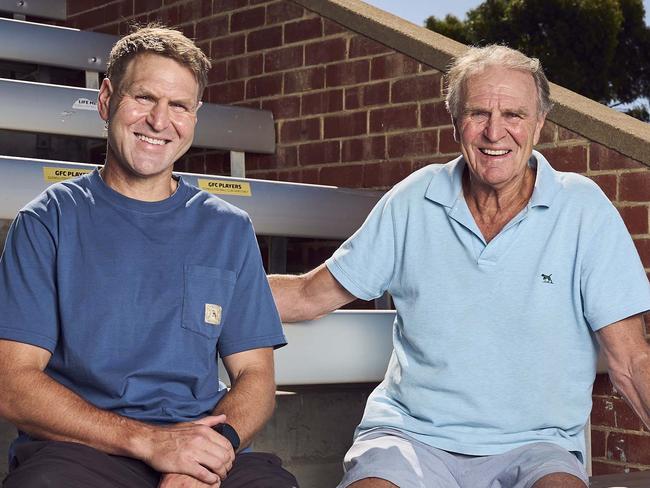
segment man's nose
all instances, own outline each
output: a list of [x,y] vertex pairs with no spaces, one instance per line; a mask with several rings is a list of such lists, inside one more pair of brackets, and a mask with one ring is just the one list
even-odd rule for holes
[[503,138],[505,134],[505,128],[503,119],[500,115],[496,114],[491,114],[486,124],[484,132],[487,139],[491,141],[497,141]]
[[161,101],[157,101],[153,106],[149,112],[147,118],[148,123],[155,131],[159,132],[167,128],[170,122],[169,111],[169,107],[167,103]]

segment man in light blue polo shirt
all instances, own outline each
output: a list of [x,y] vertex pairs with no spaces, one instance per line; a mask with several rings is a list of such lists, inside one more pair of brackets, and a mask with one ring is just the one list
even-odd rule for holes
[[302,320],[324,314],[356,298],[369,300],[390,292],[397,312],[393,333],[394,349],[384,381],[373,391],[344,464],[346,472],[340,487],[395,487],[529,488],[586,487],[584,427],[591,409],[591,390],[595,375],[599,341],[608,360],[613,381],[646,423],[650,426],[650,351],[644,340],[641,314],[650,308],[650,288],[635,247],[616,209],[592,181],[577,174],[556,172],[542,154],[533,150],[550,107],[548,83],[537,60],[502,46],[470,49],[456,61],[449,72],[447,102],[463,155],[445,165],[431,165],[409,176],[384,196],[361,227],[325,264],[305,275],[294,277],[271,276],[271,286],[283,320]]

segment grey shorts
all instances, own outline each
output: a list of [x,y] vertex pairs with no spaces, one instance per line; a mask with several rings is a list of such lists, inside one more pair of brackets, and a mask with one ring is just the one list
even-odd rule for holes
[[483,456],[471,456],[447,452],[424,444],[395,429],[375,429],[359,436],[346,455],[344,461],[345,474],[338,488],[344,488],[357,481],[371,477],[384,479],[402,488],[529,488],[541,478],[552,473],[568,473],[582,480],[588,486],[588,476],[584,467],[577,457],[556,444],[541,442],[528,445],[497,455]]

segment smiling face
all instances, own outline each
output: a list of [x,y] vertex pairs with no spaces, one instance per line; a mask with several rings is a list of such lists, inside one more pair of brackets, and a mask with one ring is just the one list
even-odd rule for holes
[[100,89],[98,106],[101,118],[108,121],[108,141],[106,169],[123,181],[156,180],[168,185],[174,162],[188,150],[192,142],[197,119],[196,114],[199,107],[198,98],[198,84],[192,72],[174,60],[155,54],[140,54],[129,62],[117,93],[108,78],[104,80]]
[[492,66],[468,78],[464,86],[460,117],[456,122],[456,130],[460,137],[461,151],[469,167],[471,185],[483,187],[499,192],[515,189],[522,184],[533,146],[537,143],[546,115],[538,113],[536,89],[532,75],[526,72]]

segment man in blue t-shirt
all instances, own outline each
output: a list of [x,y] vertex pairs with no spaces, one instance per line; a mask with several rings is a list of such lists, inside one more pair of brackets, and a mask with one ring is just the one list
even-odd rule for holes
[[[250,219],[244,212],[172,175],[173,164],[190,147],[210,63],[200,49],[178,31],[152,26],[140,29],[118,41],[111,52],[106,75],[99,92],[98,110],[108,130],[107,157],[102,170],[53,186],[21,210],[10,229],[0,267],[0,415],[19,427],[19,436],[11,448],[10,471],[3,484],[6,488],[51,486],[70,487],[297,487],[297,482],[274,455],[248,452],[246,447],[272,414],[275,395],[273,349],[286,343],[264,271]],[[233,386],[227,391],[218,378],[217,355],[221,356]]]
[[270,282],[283,321],[306,320],[326,313],[357,298],[368,300],[389,292],[397,309],[393,335],[394,350],[384,380],[369,397],[363,418],[344,461],[345,475],[339,487],[552,488],[586,488],[584,427],[589,415],[599,341],[615,385],[650,428],[650,350],[645,340],[641,314],[650,308],[650,286],[632,241],[616,209],[593,182],[579,175],[555,171],[541,153],[533,150],[551,106],[548,83],[537,60],[501,45],[470,49],[454,62],[448,74],[447,104],[463,156],[443,165],[430,165],[410,175],[382,198],[361,228],[322,266],[302,276],[272,276]]

